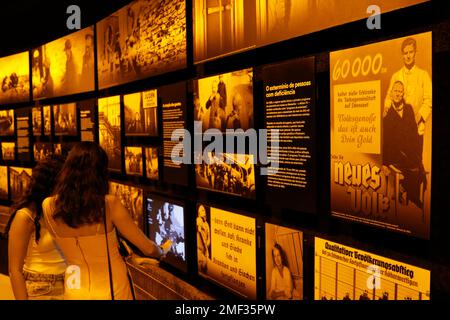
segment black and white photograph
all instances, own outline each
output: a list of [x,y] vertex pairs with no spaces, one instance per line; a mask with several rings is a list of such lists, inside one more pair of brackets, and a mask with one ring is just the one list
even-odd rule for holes
[[253,120],[253,72],[251,68],[200,79],[197,82],[194,98],[194,120],[202,122],[203,131],[212,128],[220,130],[224,132],[228,129],[241,129],[246,130],[254,127]]
[[158,136],[157,109],[158,104],[157,89],[125,95],[124,96],[125,135],[130,136]]
[[3,161],[14,161],[15,159],[15,142],[1,142],[2,153],[2,157]]
[[101,89],[137,80],[158,74],[168,72],[182,68],[186,66],[186,7],[185,0],[136,0],[97,23],[96,27],[97,33],[97,65],[99,88]]
[[0,166],[0,200],[8,200],[9,193],[8,192],[8,167],[6,166]]
[[33,149],[34,159],[36,162],[39,161],[50,158],[53,154],[53,147],[52,143],[40,143],[38,142],[34,144]]
[[9,167],[9,179],[11,200],[14,201],[20,198],[28,187],[31,181],[32,170],[31,168],[15,167]]
[[125,147],[124,155],[125,157],[126,174],[131,175],[139,176],[143,176],[143,160],[142,147]]
[[108,169],[116,171],[121,171],[122,167],[121,160],[121,141],[120,100],[120,96],[114,96],[112,97],[102,98],[98,99],[99,138],[99,145],[105,150],[108,155],[109,160],[108,163]]
[[132,217],[136,225],[142,230],[144,230],[143,227],[143,189],[139,188],[133,186],[115,182],[111,181],[110,180],[109,193],[115,196],[120,200],[122,204],[128,211]]
[[205,162],[196,165],[196,182],[198,188],[208,189],[249,198],[255,198],[256,193],[255,188],[255,177],[253,159],[253,155],[239,154],[229,154],[225,153],[221,154],[208,153],[210,165]]
[[265,224],[266,270],[266,300],[303,300],[303,237],[300,231],[268,223]]
[[53,105],[53,111],[54,129],[55,135],[68,135],[72,136],[77,135],[77,112],[76,103],[71,103],[67,104]]
[[162,245],[168,240],[172,241],[172,246],[166,255],[165,261],[172,264],[176,267],[183,269],[186,268],[185,235],[184,222],[184,208],[168,201],[163,201],[149,196],[147,199],[146,205],[148,224],[148,235],[151,240],[155,241],[157,245]]
[[14,110],[1,110],[0,113],[0,136],[10,136],[14,135]]
[[149,148],[145,147],[147,148],[144,148],[145,152],[146,174],[146,178],[152,180],[158,180],[159,178],[159,165],[158,148],[151,147]]

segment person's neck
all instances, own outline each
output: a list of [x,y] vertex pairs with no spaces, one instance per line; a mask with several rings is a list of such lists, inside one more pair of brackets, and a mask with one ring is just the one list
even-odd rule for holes
[[403,101],[401,101],[397,103],[395,102],[393,102],[394,109],[398,112],[402,112],[403,110]]
[[405,65],[405,68],[409,71],[410,71],[414,68],[415,64],[416,63],[413,63],[409,65]]

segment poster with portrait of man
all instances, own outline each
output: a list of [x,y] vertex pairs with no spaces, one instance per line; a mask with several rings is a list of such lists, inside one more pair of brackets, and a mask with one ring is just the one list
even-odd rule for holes
[[158,102],[156,89],[125,95],[124,96],[125,135],[130,136],[158,136],[158,125],[157,120],[158,116],[157,112]]
[[53,113],[54,129],[55,135],[70,135],[72,136],[77,135],[77,110],[76,103],[69,103],[67,104],[61,104],[53,106]]
[[429,238],[430,224],[432,113],[432,33],[428,32],[330,53],[331,123],[331,208],[333,216],[353,221],[372,225],[422,238]]
[[57,97],[91,91],[95,90],[94,73],[94,27],[91,26],[63,37],[31,50],[32,68],[32,92],[34,100],[39,99]]
[[0,136],[10,136],[14,135],[14,127],[15,129],[14,120],[14,110],[10,109],[12,110],[0,110]]
[[266,300],[303,300],[303,233],[297,230],[269,223],[265,223],[265,241],[266,281]]
[[224,132],[228,129],[243,129],[244,131],[254,126],[253,121],[253,69],[244,69],[241,70],[200,79],[196,82],[194,92],[194,121],[201,121],[203,130],[212,129],[217,129]]
[[29,51],[19,53],[0,58],[0,104],[16,103],[29,101],[30,97],[29,65]]

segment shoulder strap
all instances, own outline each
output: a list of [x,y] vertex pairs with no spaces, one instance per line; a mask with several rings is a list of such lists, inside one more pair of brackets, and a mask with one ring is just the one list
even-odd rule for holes
[[106,245],[107,255],[108,267],[109,277],[110,287],[111,299],[114,300],[115,300],[114,295],[113,283],[110,256],[109,250],[108,235],[107,229],[106,214],[106,200],[105,202],[105,206],[103,210],[104,214],[103,216],[104,226],[105,235]]
[[[48,215],[49,214],[48,209],[47,211],[45,207],[44,209],[44,203],[41,205],[43,206],[42,209],[43,215],[47,225],[48,225],[48,227],[47,229],[51,232],[53,236],[58,237],[58,236],[54,228],[53,227],[51,219]],[[47,205],[50,206],[50,204]],[[50,202],[49,200],[48,202]]]

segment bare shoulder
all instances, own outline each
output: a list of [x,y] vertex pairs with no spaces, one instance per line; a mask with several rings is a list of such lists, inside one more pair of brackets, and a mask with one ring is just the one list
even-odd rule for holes
[[114,195],[108,194],[106,195],[105,196],[105,200],[108,205],[112,206],[116,205],[119,201],[119,199]]
[[30,209],[31,208],[26,207],[19,209],[16,213],[16,217],[24,218],[28,220],[31,220],[33,223],[36,216],[36,215],[35,211]]
[[56,198],[56,196],[50,196],[52,197],[48,197],[42,202],[42,206],[44,210],[54,207],[55,202]]

